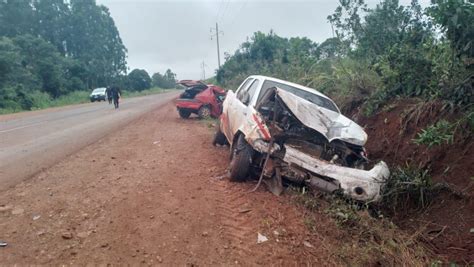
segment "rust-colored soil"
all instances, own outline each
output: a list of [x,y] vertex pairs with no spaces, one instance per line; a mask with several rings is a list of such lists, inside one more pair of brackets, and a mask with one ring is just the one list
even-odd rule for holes
[[369,156],[373,159],[382,159],[388,162],[391,167],[409,164],[423,168],[429,168],[433,181],[446,183],[456,192],[465,197],[458,197],[448,192],[444,192],[437,195],[430,207],[425,212],[413,211],[397,214],[393,218],[402,228],[417,230],[421,227],[426,227],[424,241],[429,244],[436,254],[446,256],[449,260],[461,263],[474,263],[474,233],[471,232],[474,227],[474,181],[474,143],[472,139],[472,134],[463,140],[457,136],[453,145],[443,145],[431,148],[414,144],[413,140],[421,130],[443,118],[453,121],[458,119],[459,114],[443,112],[440,103],[426,103],[422,105],[419,101],[408,101],[404,100],[392,104],[387,110],[369,118],[361,117],[358,122],[367,129],[369,137],[368,148]]
[[[341,243],[341,232],[330,219],[322,215],[314,217],[316,232],[308,230],[304,223],[305,211],[292,203],[289,196],[275,197],[262,188],[254,193],[248,193],[255,183],[232,183],[224,178],[228,161],[228,152],[226,147],[215,148],[211,145],[212,131],[205,122],[179,119],[173,106],[169,104],[148,114],[119,131],[68,157],[51,168],[0,194],[0,240],[7,242],[7,247],[0,247],[0,260],[1,264],[26,263],[43,264],[132,263],[175,265],[249,265],[258,264],[279,265],[310,264],[317,265],[338,263],[339,259],[334,254]],[[257,232],[269,238],[267,242],[257,244]]]

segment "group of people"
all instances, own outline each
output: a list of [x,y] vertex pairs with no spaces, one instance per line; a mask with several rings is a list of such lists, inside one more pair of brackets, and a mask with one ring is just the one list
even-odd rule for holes
[[106,87],[106,93],[108,100],[109,104],[113,103],[111,102],[113,101],[116,110],[117,109],[119,108],[119,99],[121,96],[121,90],[116,86]]

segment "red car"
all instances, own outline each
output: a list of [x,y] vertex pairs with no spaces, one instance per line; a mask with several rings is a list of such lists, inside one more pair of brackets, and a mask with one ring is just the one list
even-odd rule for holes
[[188,88],[181,94],[179,99],[176,100],[176,106],[181,118],[188,118],[192,113],[197,114],[200,118],[219,117],[222,112],[222,104],[226,94],[225,90],[223,88],[210,84],[206,84],[201,81],[193,80],[182,80],[177,83]]

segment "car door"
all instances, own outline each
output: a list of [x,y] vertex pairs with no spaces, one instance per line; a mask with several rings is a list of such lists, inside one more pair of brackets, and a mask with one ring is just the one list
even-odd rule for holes
[[231,91],[228,92],[225,100],[223,106],[224,121],[222,121],[222,125],[223,125],[222,129],[228,140],[231,142],[235,133],[231,130],[233,129],[232,125],[235,124],[235,119],[236,114],[235,107],[235,102],[238,102],[237,95],[242,91],[247,89],[247,88],[253,80],[253,78],[247,78],[238,88],[235,93]]
[[234,135],[239,129],[241,129],[244,123],[247,123],[248,119],[247,117],[253,115],[253,108],[251,104],[255,93],[260,84],[261,83],[259,79],[254,79],[246,88],[236,95],[236,101],[234,101],[233,112],[234,112],[233,117],[233,123],[230,124],[232,128],[231,130]]

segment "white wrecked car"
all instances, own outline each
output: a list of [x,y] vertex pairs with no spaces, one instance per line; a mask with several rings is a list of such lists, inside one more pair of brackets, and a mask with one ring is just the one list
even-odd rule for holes
[[389,175],[389,169],[383,161],[376,164],[371,169],[367,170],[369,164],[364,147],[368,136],[360,126],[340,113],[339,109],[331,99],[313,89],[278,79],[262,76],[249,76],[235,92],[229,91],[223,105],[223,112],[220,118],[220,122],[213,144],[230,144],[231,150],[230,172],[231,180],[240,181],[248,177],[251,170],[262,172],[271,191],[278,194],[282,191],[282,178],[327,192],[341,191],[351,198],[362,201],[377,201],[380,197],[381,187]]

